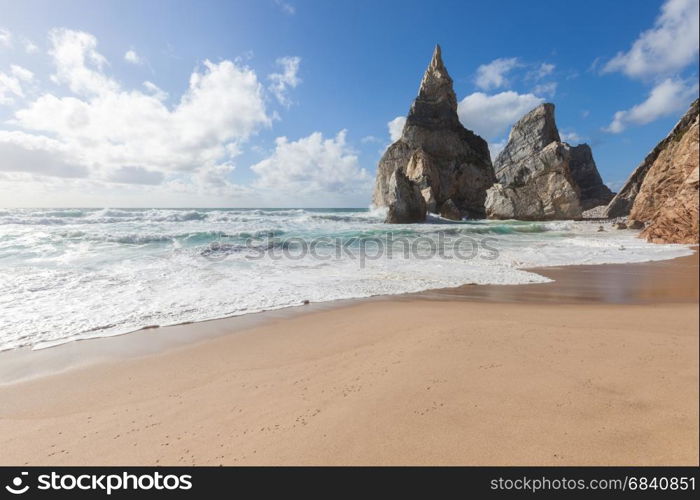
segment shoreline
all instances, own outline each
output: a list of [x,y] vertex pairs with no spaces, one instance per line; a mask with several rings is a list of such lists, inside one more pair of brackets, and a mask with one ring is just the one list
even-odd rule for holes
[[[242,327],[236,318],[171,327],[166,348],[158,342],[158,330],[69,344],[29,354],[53,353],[54,359],[28,356],[33,366],[69,360],[68,369],[0,385],[0,462],[4,465],[274,465],[698,465],[698,257],[697,253],[689,257],[644,264],[609,265],[602,275],[591,266],[558,269],[559,281],[534,285],[518,285],[518,302],[505,293],[509,286],[494,286],[503,301],[480,290],[487,285],[455,290],[367,299],[295,313],[274,311],[274,317]],[[595,296],[613,284],[616,288],[606,303],[596,302]],[[579,298],[566,295],[571,283],[579,283]],[[659,277],[663,276],[676,287],[669,289]],[[600,282],[604,274],[621,279]],[[172,344],[176,335],[189,341]]]
[[71,340],[38,349],[27,347],[0,351],[0,386],[55,374],[103,362],[154,355],[173,349],[181,348],[240,331],[323,311],[345,308],[374,301],[411,301],[416,300],[457,301],[483,301],[496,303],[619,304],[674,303],[699,303],[698,287],[687,280],[678,280],[678,272],[685,273],[689,266],[698,270],[700,253],[697,246],[691,246],[692,255],[663,260],[634,263],[621,263],[523,268],[550,279],[550,282],[506,285],[490,284],[469,284],[448,288],[440,288],[408,293],[333,300],[260,311],[246,314],[161,326],[149,326],[116,335]]

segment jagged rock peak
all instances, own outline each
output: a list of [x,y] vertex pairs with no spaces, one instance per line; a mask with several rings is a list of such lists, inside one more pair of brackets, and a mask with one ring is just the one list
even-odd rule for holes
[[581,205],[583,210],[588,210],[597,206],[608,204],[614,195],[610,190],[603,182],[594,160],[591,148],[588,144],[583,143],[576,146],[570,146],[570,161],[569,165],[573,183],[579,188]]
[[554,118],[554,105],[550,103],[543,103],[528,113],[513,126],[506,146],[496,159],[494,165],[498,183],[488,190],[485,204],[488,218],[533,220],[572,219],[580,217],[581,209],[578,190],[572,178],[569,164],[571,157],[569,145],[561,142]]
[[457,100],[453,88],[453,82],[442,60],[441,49],[438,43],[435,47],[432,58],[425,72],[421,82],[417,99],[433,101],[447,101],[452,109],[457,110]]
[[541,150],[551,142],[561,142],[555,120],[555,106],[551,103],[543,103],[535,108],[520,119],[512,128],[509,137],[508,144],[495,160],[494,165],[497,175],[499,168],[505,164],[521,161],[526,157]]
[[[412,103],[400,138],[389,147],[379,162],[373,197],[374,206],[389,208],[388,222],[415,222],[419,220],[418,212],[428,210],[433,213],[443,212],[453,217],[483,217],[486,190],[496,181],[486,141],[463,127],[457,114],[457,101],[452,86],[452,81],[443,63],[439,46],[437,46],[420,85],[419,93]],[[421,194],[422,200],[417,199],[416,193]],[[417,189],[408,189],[409,184]]]

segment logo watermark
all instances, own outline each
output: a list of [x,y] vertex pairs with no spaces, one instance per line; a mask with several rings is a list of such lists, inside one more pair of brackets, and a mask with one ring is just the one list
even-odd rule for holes
[[[162,491],[185,490],[192,490],[192,476],[188,474],[164,474],[159,472],[140,474],[134,474],[126,472],[107,474],[76,474],[51,472],[50,474],[41,474],[37,476],[35,489],[41,491],[86,491],[103,492],[109,495],[116,491],[124,490],[131,491],[158,490]],[[28,472],[21,472],[20,476],[14,477],[9,484],[5,486],[6,490],[15,495],[21,495],[29,491],[30,487],[28,483]]]
[[11,484],[5,486],[6,490],[11,493],[17,495],[23,494],[29,490],[29,485],[24,483],[24,479],[29,473],[24,471],[20,473],[20,476],[17,476],[12,479]]
[[327,236],[304,238],[299,236],[289,237],[281,237],[273,233],[252,236],[244,239],[221,235],[202,252],[203,257],[212,261],[222,261],[228,258],[244,258],[248,260],[268,259],[273,260],[298,260],[311,259],[321,261],[328,261],[346,259],[357,261],[360,268],[365,268],[369,261],[389,260],[397,258],[419,260],[427,260],[435,258],[458,261],[468,261],[476,259],[495,260],[499,257],[496,238],[490,237],[482,238],[438,232],[431,235],[416,235],[408,236],[392,232],[376,236]]

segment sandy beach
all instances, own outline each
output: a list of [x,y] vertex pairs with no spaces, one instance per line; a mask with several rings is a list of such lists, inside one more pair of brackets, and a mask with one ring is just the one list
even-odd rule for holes
[[[306,308],[255,319],[234,318],[70,344],[37,352],[0,353],[5,383],[0,388],[0,460],[3,465],[133,464],[146,465],[338,464],[573,465],[698,465],[698,254],[691,257],[646,264],[570,267],[537,271],[556,280],[552,283],[520,286],[476,286]],[[36,369],[13,382],[18,364]],[[161,342],[171,334],[175,343]]]

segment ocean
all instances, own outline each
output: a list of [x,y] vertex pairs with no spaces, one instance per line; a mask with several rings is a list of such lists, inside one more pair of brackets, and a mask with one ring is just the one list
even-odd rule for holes
[[426,223],[410,225],[384,225],[382,212],[356,209],[75,209],[0,209],[0,350],[24,347],[39,349],[73,340],[121,334],[149,326],[161,326],[226,317],[317,302],[411,292],[470,284],[515,284],[545,282],[549,279],[525,268],[568,265],[637,262],[668,259],[691,254],[690,248],[679,245],[654,245],[637,238],[634,231],[620,231],[594,222],[447,221],[433,215]]

